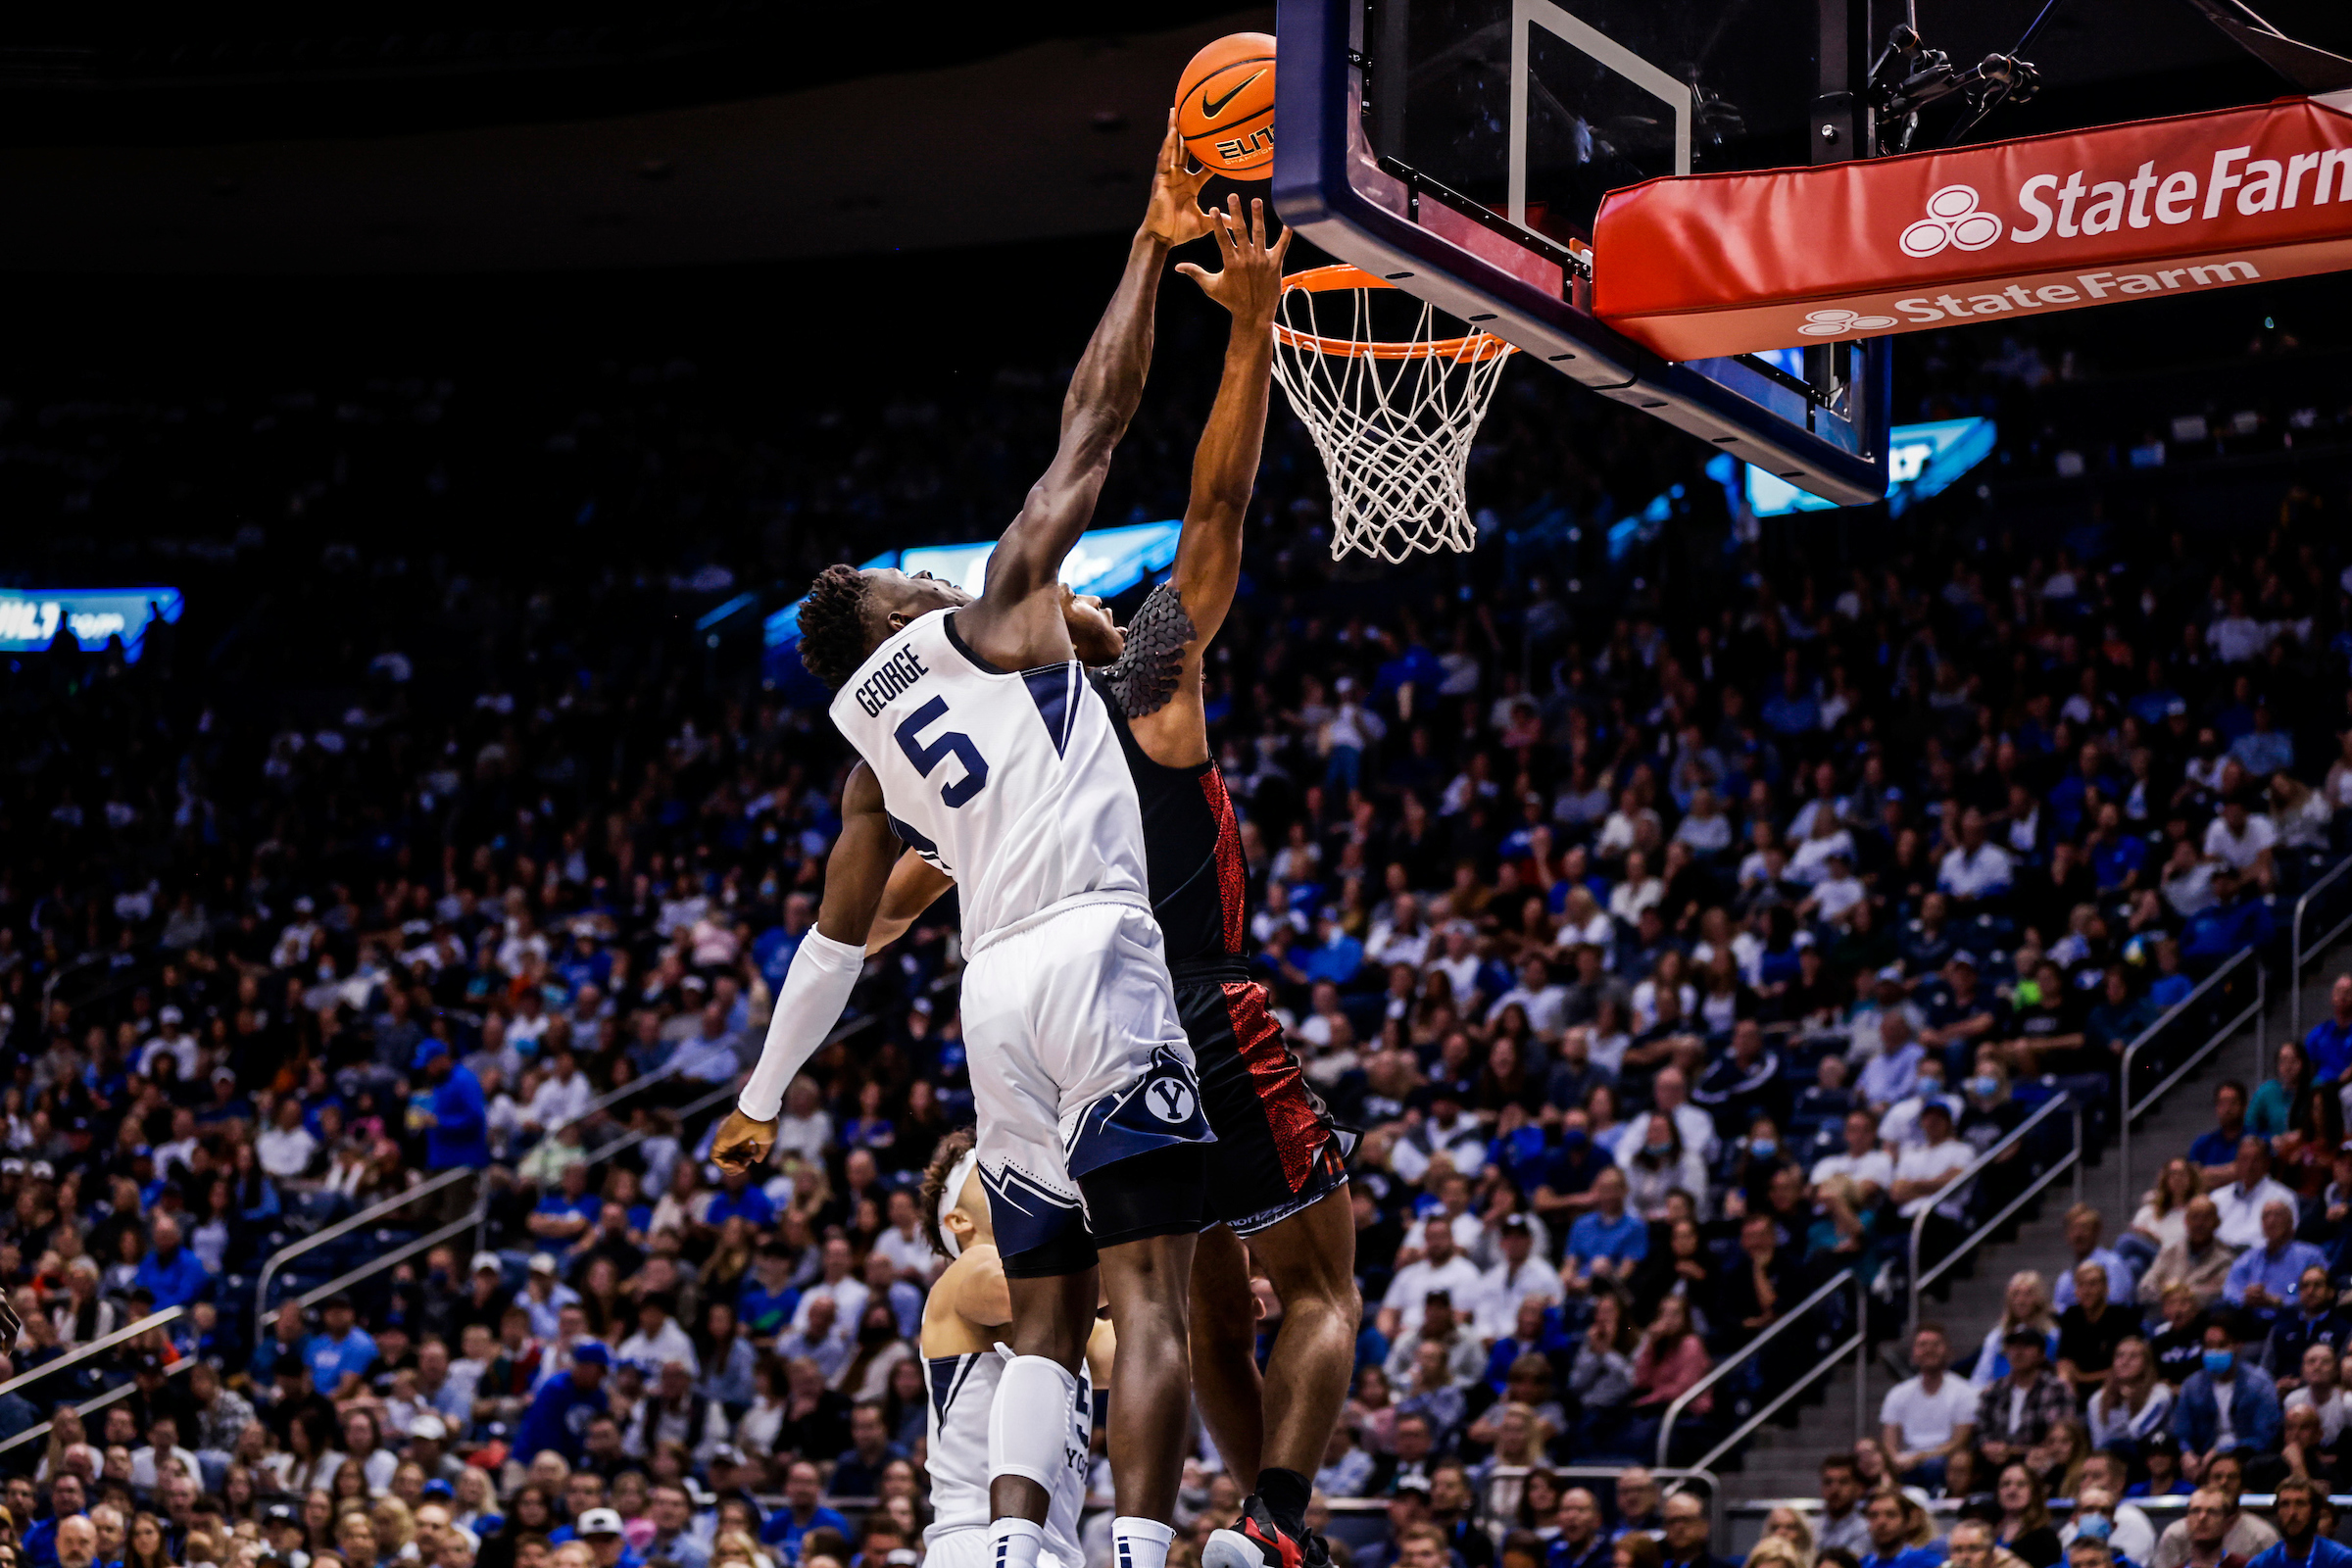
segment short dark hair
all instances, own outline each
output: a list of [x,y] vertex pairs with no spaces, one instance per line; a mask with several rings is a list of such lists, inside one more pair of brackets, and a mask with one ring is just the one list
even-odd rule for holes
[[807,669],[829,688],[839,690],[870,653],[866,629],[867,580],[859,570],[843,563],[826,566],[811,584],[800,614],[800,656]]
[[1823,1459],[1819,1468],[1822,1475],[1827,1475],[1836,1471],[1842,1471],[1859,1476],[1859,1465],[1850,1453],[1832,1453]]

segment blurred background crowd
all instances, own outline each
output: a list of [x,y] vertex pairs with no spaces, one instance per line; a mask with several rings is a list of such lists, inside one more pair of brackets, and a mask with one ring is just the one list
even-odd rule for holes
[[[564,345],[493,356],[403,316],[354,350],[276,342],[222,369],[198,321],[120,362],[34,357],[0,379],[0,497],[63,527],[24,547],[38,576],[178,582],[190,608],[140,651],[60,646],[0,663],[0,1273],[27,1325],[0,1396],[0,1466],[17,1562],[538,1568],[903,1568],[921,1553],[925,1374],[914,1341],[935,1258],[913,1187],[940,1135],[970,1116],[953,901],[869,964],[841,1036],[792,1089],[773,1168],[722,1182],[706,1149],[816,902],[847,757],[804,673],[758,648],[759,623],[826,561],[994,534],[1048,452],[1065,366],[979,332],[922,375],[858,367],[812,390],[711,333],[698,358]],[[1814,1321],[1740,1354],[1836,1280],[1820,1325],[1895,1334],[1915,1223],[1932,1260],[2026,1189],[2067,1117],[2010,1136],[2055,1099],[2109,1142],[2125,1048],[2243,951],[2276,960],[2292,902],[2352,848],[2352,569],[2337,355],[2220,311],[2154,346],[2127,320],[2024,338],[1912,339],[1905,414],[1996,417],[2002,441],[1984,476],[1902,517],[1755,516],[1663,427],[1529,370],[1508,377],[1470,470],[1482,548],[1391,573],[1331,566],[1320,465],[1280,409],[1250,523],[1246,589],[1209,661],[1211,737],[1245,827],[1253,958],[1315,1087],[1361,1138],[1350,1174],[1365,1314],[1353,1398],[1317,1480],[1336,1551],[1362,1568],[1696,1563],[1708,1523],[1639,1464],[1704,1451],[1819,1352]],[[2348,1412],[2332,1363],[2352,1182],[2336,1088],[2352,1053],[2351,982],[2335,1011],[2172,1163],[2139,1214],[2083,1212],[2001,1318],[1921,1336],[1884,1446],[1838,1460],[1803,1545],[1893,1562],[1918,1523],[1872,1535],[1862,1491],[1896,1481],[1988,1511],[1998,1548],[2050,1568],[2046,1498],[2082,1498],[2086,1472],[2162,1496],[2256,1454],[2263,1482],[2330,1475]],[[1171,297],[1151,400],[1119,455],[1099,522],[1176,515],[1221,324]],[[1184,1497],[1196,1542],[1240,1500],[1203,1439]],[[1589,1489],[1556,1471],[1599,1462],[1626,1474]]]

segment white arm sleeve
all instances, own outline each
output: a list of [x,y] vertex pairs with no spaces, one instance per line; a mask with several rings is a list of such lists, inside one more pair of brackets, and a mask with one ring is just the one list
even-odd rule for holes
[[861,946],[834,941],[812,927],[804,937],[776,998],[761,1054],[739,1097],[739,1108],[749,1117],[763,1122],[777,1119],[786,1088],[829,1035],[847,1004],[865,958]]

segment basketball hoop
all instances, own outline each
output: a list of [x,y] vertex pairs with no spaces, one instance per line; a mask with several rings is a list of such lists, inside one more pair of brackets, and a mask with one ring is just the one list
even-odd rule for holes
[[[1333,496],[1333,558],[1357,548],[1397,564],[1416,552],[1474,549],[1475,531],[1465,501],[1464,481],[1471,445],[1512,345],[1483,330],[1440,339],[1434,306],[1422,301],[1409,336],[1386,341],[1370,336],[1375,291],[1396,294],[1392,285],[1351,266],[1327,266],[1288,276],[1273,326],[1275,371],[1298,416],[1306,424],[1327,468]],[[1317,307],[1336,328],[1345,311],[1347,336],[1327,336]]]

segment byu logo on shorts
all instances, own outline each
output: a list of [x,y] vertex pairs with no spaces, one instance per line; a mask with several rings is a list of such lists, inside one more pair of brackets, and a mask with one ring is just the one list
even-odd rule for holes
[[1146,1085],[1144,1099],[1149,1109],[1161,1121],[1173,1125],[1185,1123],[1194,1115],[1197,1104],[1197,1097],[1191,1085],[1176,1077],[1154,1078]]
[[1973,186],[1956,184],[1938,188],[1927,201],[1928,216],[1904,228],[1898,242],[1908,256],[1924,259],[1938,254],[1948,246],[1966,251],[1984,250],[2001,237],[2003,221],[1992,214],[1979,211],[1979,194]]

